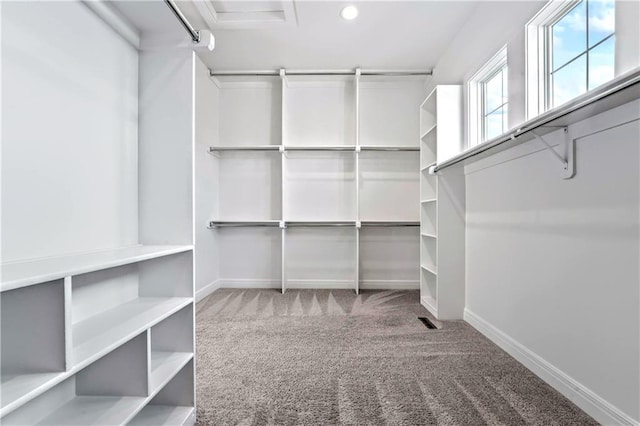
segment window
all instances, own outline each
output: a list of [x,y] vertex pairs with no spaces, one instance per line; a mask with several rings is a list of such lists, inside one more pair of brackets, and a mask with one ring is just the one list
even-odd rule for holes
[[469,143],[473,145],[488,140],[505,132],[508,128],[508,77],[506,45],[476,73],[469,81],[468,85],[469,103]]
[[585,0],[568,2],[552,0],[527,24],[527,109],[529,118],[554,107],[561,105],[582,94],[614,78],[615,42],[615,0]]

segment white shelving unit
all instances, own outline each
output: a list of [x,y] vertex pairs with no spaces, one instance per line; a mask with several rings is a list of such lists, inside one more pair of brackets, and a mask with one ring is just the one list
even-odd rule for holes
[[438,85],[427,97],[420,107],[420,212],[421,224],[420,228],[421,302],[437,319],[462,319],[464,306],[464,256],[460,252],[459,247],[464,246],[464,176],[459,172],[454,172],[436,175],[430,173],[430,169],[438,163],[458,153],[462,142],[462,87],[457,85]]
[[[136,166],[117,170],[124,181],[138,184],[132,202],[131,217],[109,218],[118,223],[137,223],[131,233],[138,243],[106,249],[15,260],[2,264],[1,299],[1,349],[0,422],[4,425],[24,424],[79,425],[159,424],[176,421],[192,425],[195,421],[194,391],[194,290],[193,213],[192,160],[193,156],[192,109],[193,66],[195,58],[192,50],[139,52],[138,87],[140,95]],[[79,230],[86,235],[78,242],[88,246],[101,231],[99,221],[93,229]],[[56,246],[36,233],[23,236],[34,246],[52,244],[50,253]],[[93,197],[77,197],[77,204],[96,202]],[[28,178],[13,175],[6,185]],[[171,75],[157,71],[162,68],[172,69]],[[65,190],[73,192],[78,189],[70,183]],[[111,173],[105,170],[95,170],[94,174]]]
[[220,129],[214,136],[209,152],[214,166],[211,176],[217,195],[207,224],[215,236],[220,257],[218,287],[317,288],[419,288],[420,163],[419,118],[415,113],[424,95],[424,78],[342,76],[289,76],[285,74],[279,77],[213,77],[218,105]]

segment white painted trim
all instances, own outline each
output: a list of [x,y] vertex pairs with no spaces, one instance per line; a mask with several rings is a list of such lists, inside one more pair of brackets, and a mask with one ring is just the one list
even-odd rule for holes
[[226,279],[222,278],[217,281],[218,283],[218,288],[271,288],[282,289],[282,281],[279,279]]
[[611,404],[580,383],[575,380],[503,332],[469,310],[465,308],[463,319],[547,383],[599,422],[606,425],[639,425],[640,423]]
[[421,304],[436,318],[438,318],[438,313],[437,308],[436,306],[431,304],[426,297],[422,297],[421,300]]
[[140,35],[137,29],[118,11],[107,1],[99,0],[82,0],[82,3],[91,10],[125,40],[135,48],[139,50],[140,48]]
[[419,290],[420,286],[420,280],[359,280],[359,289],[382,290]]
[[287,279],[287,289],[347,289],[354,290],[354,279],[342,280],[327,280],[305,279]]
[[211,294],[215,291],[220,288],[220,280],[215,280],[196,291],[195,296],[195,301],[196,303],[200,301]]

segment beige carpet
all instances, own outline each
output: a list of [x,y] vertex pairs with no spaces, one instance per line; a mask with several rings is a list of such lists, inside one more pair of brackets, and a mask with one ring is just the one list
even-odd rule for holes
[[428,314],[419,304],[417,291],[367,291],[358,296],[347,290],[290,290],[284,295],[275,290],[220,290],[197,304],[197,420],[200,425],[463,425],[589,425],[597,423],[464,322],[443,322],[439,330],[430,330],[416,318]]

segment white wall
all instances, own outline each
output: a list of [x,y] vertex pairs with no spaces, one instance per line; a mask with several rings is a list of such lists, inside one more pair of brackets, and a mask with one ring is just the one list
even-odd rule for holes
[[[639,236],[640,103],[636,102],[605,113],[606,117],[590,119],[571,128],[576,144],[576,176],[570,180],[560,179],[556,160],[544,149],[519,158],[521,146],[466,167],[466,320],[491,337],[522,353],[525,358],[538,358],[533,364],[524,362],[598,420],[606,424],[619,424],[625,415],[637,422],[640,417],[640,387]],[[547,137],[549,141],[558,141],[561,131]]]
[[[466,320],[487,335],[594,417],[605,424],[630,423],[640,420],[640,328],[638,259],[640,255],[638,228],[639,204],[639,129],[640,105],[636,102],[585,121],[571,128],[577,138],[577,173],[572,180],[560,180],[554,158],[532,142],[466,166]],[[452,83],[462,84],[507,43],[509,74],[509,123],[512,128],[525,120],[525,76],[524,25],[543,6],[544,2],[482,2],[435,67],[434,84]],[[617,74],[638,66],[637,2],[617,2]]]
[[218,105],[219,91],[210,79],[208,68],[197,57],[195,73],[195,196],[195,276],[196,298],[203,297],[216,289],[219,276],[219,260],[218,245],[216,241],[217,230],[208,229],[206,225],[213,217],[216,207],[218,196],[216,192],[217,164],[213,157],[207,151],[208,147],[217,144],[219,121]]
[[81,2],[2,2],[2,225],[2,243],[3,261],[54,255],[134,244],[138,241],[137,192],[138,52]]

